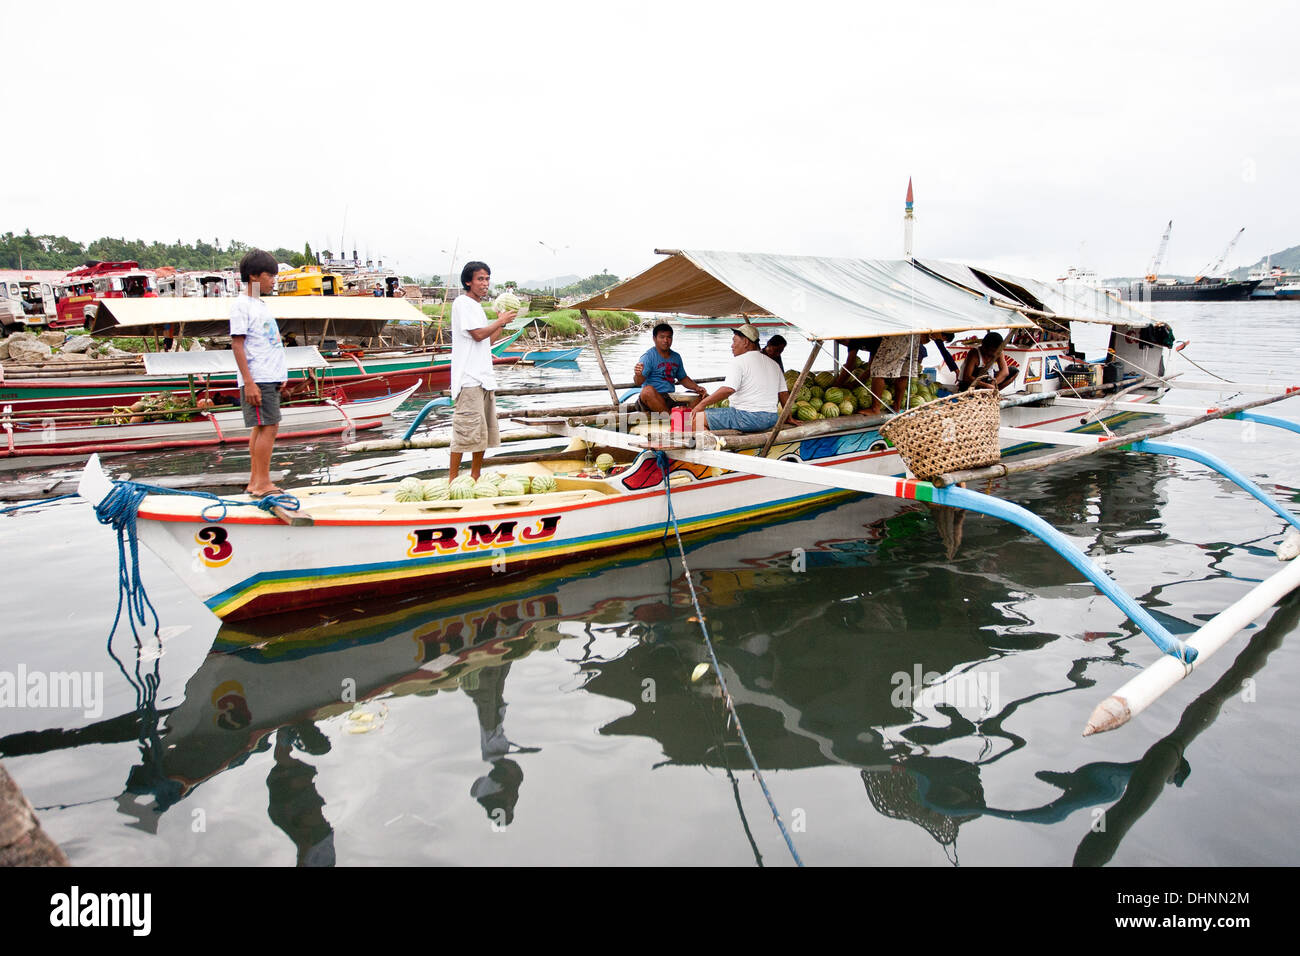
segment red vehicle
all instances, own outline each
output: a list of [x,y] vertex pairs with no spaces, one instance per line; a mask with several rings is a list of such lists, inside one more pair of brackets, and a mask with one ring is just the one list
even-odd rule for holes
[[64,279],[54,284],[54,293],[56,301],[56,315],[49,323],[50,328],[55,329],[84,326],[86,319],[86,307],[101,299],[156,297],[157,293],[152,274],[141,269],[136,261],[120,262],[92,262],[67,273]]

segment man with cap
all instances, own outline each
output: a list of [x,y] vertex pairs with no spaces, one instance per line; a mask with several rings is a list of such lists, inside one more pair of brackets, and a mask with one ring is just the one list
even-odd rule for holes
[[[779,366],[758,349],[759,333],[750,323],[733,328],[732,350],[733,358],[722,386],[699,401],[693,408],[692,429],[698,431],[710,429],[731,429],[747,432],[765,431],[775,427],[780,409],[788,397],[785,381]],[[707,408],[728,398],[731,405],[727,408]]]

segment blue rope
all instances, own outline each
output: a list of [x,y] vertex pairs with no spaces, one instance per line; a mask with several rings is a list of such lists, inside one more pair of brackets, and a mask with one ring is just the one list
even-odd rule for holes
[[117,533],[119,562],[118,577],[118,604],[108,638],[109,652],[125,605],[132,633],[138,644],[140,639],[137,622],[141,628],[146,624],[145,609],[151,613],[154,619],[153,634],[158,635],[159,623],[156,611],[149,600],[140,575],[138,540],[136,525],[139,504],[150,491],[148,486],[128,481],[115,482],[112,490],[95,508],[96,517],[101,524],[111,525]]
[[61,500],[80,497],[76,494],[72,493],[48,498],[44,498],[39,500],[22,504],[10,506],[0,509],[0,514],[4,514],[21,510],[27,508],[40,506]]
[[[159,622],[157,614],[148,597],[140,572],[137,525],[139,504],[150,494],[187,495],[211,500],[199,514],[204,521],[219,523],[225,519],[228,507],[255,504],[259,509],[269,512],[276,507],[289,511],[298,511],[301,502],[294,496],[287,494],[269,495],[255,502],[243,502],[224,498],[208,492],[173,489],[132,481],[113,481],[113,488],[95,508],[96,517],[101,524],[111,525],[117,533],[119,560],[118,585],[118,605],[108,638],[109,652],[125,605],[132,632],[138,644],[140,639],[138,628],[147,625],[146,610],[154,617],[153,634],[158,636]],[[209,516],[211,508],[220,508],[219,516]]]
[[797,866],[804,866],[764,780],[725,682],[724,677],[708,632],[704,614],[699,604],[691,573],[689,569],[671,496],[671,483],[669,479],[671,461],[664,451],[656,450],[655,457],[663,475],[667,508],[666,539],[668,523],[672,526],[677,542],[691,598],[710,658],[721,689],[723,699],[735,724],[738,735],[776,822]]

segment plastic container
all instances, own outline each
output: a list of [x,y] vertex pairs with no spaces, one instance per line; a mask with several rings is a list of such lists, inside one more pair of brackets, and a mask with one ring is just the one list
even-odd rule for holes
[[688,411],[685,407],[677,406],[670,411],[670,427],[673,432],[684,432],[686,429],[686,419]]

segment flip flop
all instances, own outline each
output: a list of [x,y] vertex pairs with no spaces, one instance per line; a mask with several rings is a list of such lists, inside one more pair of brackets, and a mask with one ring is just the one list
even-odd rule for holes
[[254,492],[248,488],[245,489],[245,493],[254,498],[264,498],[271,495],[285,494],[284,489],[274,486],[270,489],[262,492]]

